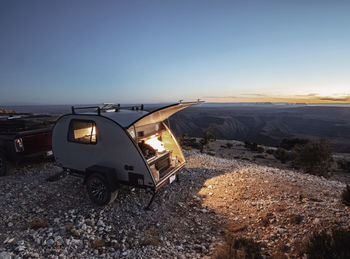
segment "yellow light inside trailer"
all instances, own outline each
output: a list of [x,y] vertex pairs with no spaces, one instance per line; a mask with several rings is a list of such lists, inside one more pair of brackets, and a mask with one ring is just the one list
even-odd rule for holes
[[92,143],[96,142],[96,139],[97,131],[95,126],[91,127],[90,127],[74,130],[74,139],[78,140],[82,140],[90,142],[90,138]]
[[165,151],[164,145],[163,142],[160,141],[156,135],[152,135],[150,138],[145,141],[145,143],[151,146],[151,147],[159,152],[161,152]]
[[92,133],[90,134],[92,134],[91,138],[91,142],[96,142],[96,135],[97,135],[96,131],[96,127],[94,125],[92,128]]

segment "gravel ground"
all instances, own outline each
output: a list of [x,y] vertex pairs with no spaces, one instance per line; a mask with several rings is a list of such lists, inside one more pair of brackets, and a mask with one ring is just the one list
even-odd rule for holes
[[258,165],[245,161],[229,160],[187,151],[187,166],[181,175],[180,182],[175,182],[162,188],[155,198],[150,210],[143,210],[152,195],[146,191],[127,187],[121,189],[117,199],[113,204],[103,208],[96,207],[89,201],[81,178],[67,177],[55,182],[47,182],[46,178],[61,170],[53,163],[44,163],[20,168],[15,174],[1,178],[0,187],[0,205],[2,209],[0,216],[0,258],[40,258],[196,258],[211,257],[217,246],[223,243],[224,232],[228,229],[238,236],[251,237],[262,245],[264,254],[268,256],[280,252],[282,245],[283,253],[292,257],[296,256],[296,247],[311,231],[332,226],[346,226],[350,224],[349,208],[340,203],[340,194],[345,185],[340,182],[280,169]]

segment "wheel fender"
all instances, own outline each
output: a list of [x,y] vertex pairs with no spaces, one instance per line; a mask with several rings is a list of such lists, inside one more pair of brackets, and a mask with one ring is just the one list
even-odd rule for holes
[[111,190],[113,191],[117,189],[118,187],[118,179],[116,169],[107,167],[96,165],[90,167],[85,170],[86,174],[85,173],[84,184],[85,184],[89,176],[94,173],[98,173],[104,176],[107,180],[110,185]]

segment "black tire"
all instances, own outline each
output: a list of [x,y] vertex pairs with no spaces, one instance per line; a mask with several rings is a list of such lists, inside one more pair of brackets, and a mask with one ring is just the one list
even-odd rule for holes
[[116,199],[118,192],[117,190],[112,191],[112,189],[107,180],[102,174],[96,173],[92,173],[88,178],[86,184],[87,192],[90,198],[96,205],[101,206],[105,206],[111,203]]
[[0,176],[5,176],[7,172],[7,161],[5,156],[1,151],[0,154]]

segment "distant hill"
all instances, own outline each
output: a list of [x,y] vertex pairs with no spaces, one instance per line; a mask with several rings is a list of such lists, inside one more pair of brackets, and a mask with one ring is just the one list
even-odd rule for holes
[[333,151],[350,153],[350,107],[304,106],[292,106],[261,105],[257,106],[202,106],[186,109],[176,114],[170,118],[171,126],[176,135],[180,136],[184,134],[195,137],[201,137],[205,129],[213,127],[213,132],[217,138],[221,139],[250,140],[264,145],[275,146],[279,145],[282,139],[295,137],[313,139],[325,138],[331,140]]

